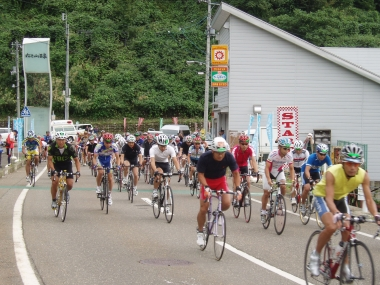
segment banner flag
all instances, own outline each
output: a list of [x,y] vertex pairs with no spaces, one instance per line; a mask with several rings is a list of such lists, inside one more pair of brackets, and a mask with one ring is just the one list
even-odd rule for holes
[[32,118],[30,123],[31,125],[30,130],[34,131],[34,118]]
[[250,119],[247,133],[248,137],[250,137],[250,131],[252,127],[252,125],[254,121],[254,115],[250,115]]
[[126,128],[127,118],[124,117],[123,124],[124,130],[124,134],[126,132]]
[[261,115],[259,114],[257,114],[257,125],[254,137],[251,145],[254,149],[256,157],[256,160],[258,160],[259,156],[259,146],[258,148],[259,140],[260,131]]
[[17,138],[18,152],[21,152],[22,150],[23,132],[23,124],[24,119],[22,118],[18,118],[13,120],[13,129],[17,130],[18,133]]
[[266,127],[268,139],[270,143],[270,151],[272,151],[273,147],[273,138],[272,140],[273,134],[272,121],[273,115],[274,114],[270,113],[267,118],[267,123]]
[[143,122],[144,118],[139,117],[138,122],[138,126],[137,127],[139,131],[141,125]]
[[163,118],[160,118],[160,119],[159,127],[160,131],[163,125]]

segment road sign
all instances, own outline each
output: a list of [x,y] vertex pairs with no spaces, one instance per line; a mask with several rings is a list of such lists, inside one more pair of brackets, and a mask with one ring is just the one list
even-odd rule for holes
[[26,105],[21,112],[21,117],[30,117],[31,115],[30,111]]
[[215,66],[211,67],[211,87],[228,87],[228,67],[226,66]]

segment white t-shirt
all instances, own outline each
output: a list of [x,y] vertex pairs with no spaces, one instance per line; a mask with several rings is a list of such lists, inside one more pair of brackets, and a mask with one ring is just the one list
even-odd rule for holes
[[291,164],[293,163],[293,157],[291,152],[289,152],[283,157],[280,156],[278,148],[277,150],[273,150],[269,155],[267,159],[267,161],[271,163],[272,167],[271,165],[270,173],[274,176],[277,176],[279,168],[286,163],[290,165]]
[[173,147],[169,145],[167,145],[165,150],[163,151],[160,150],[157,144],[155,144],[150,148],[149,153],[151,158],[155,158],[155,162],[169,162],[168,157],[170,156],[172,157],[176,157],[176,155],[175,151]]
[[308,150],[304,149],[303,149],[300,154],[297,154],[295,150],[292,151],[294,167],[301,168],[304,163],[306,163],[307,160],[309,156],[309,154]]

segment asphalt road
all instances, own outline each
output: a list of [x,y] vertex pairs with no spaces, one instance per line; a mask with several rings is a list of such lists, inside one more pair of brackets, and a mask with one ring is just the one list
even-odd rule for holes
[[[235,220],[231,208],[226,213],[227,232],[226,249],[221,261],[215,261],[212,241],[202,253],[196,243],[196,217],[199,207],[199,199],[192,197],[183,182],[177,184],[177,176],[173,176],[171,184],[174,191],[175,204],[173,221],[168,225],[162,213],[158,219],[154,218],[152,208],[147,202],[151,197],[152,186],[144,183],[141,178],[138,187],[139,192],[132,205],[128,200],[127,193],[114,191],[113,198],[114,203],[109,209],[108,215],[101,209],[95,193],[95,180],[90,174],[88,167],[82,167],[82,176],[72,191],[66,220],[63,224],[59,218],[55,218],[51,209],[50,182],[45,171],[38,180],[34,188],[26,187],[24,170],[21,169],[0,180],[0,284],[30,284],[27,280],[23,282],[17,264],[14,249],[13,220],[15,203],[23,189],[29,188],[22,209],[22,229],[29,260],[39,284],[236,284],[304,284],[303,269],[304,252],[307,240],[311,233],[318,229],[316,222],[311,220],[307,226],[302,225],[298,215],[292,213],[288,205],[286,228],[281,236],[276,235],[272,220],[268,230],[263,229],[259,215],[261,190],[255,187],[251,188],[253,203],[251,222],[247,224],[241,216]],[[379,241],[358,233],[358,239],[362,240],[370,248],[375,264],[377,285],[380,279],[380,256]],[[362,231],[370,235],[375,234],[376,226],[368,223],[362,226]],[[24,264],[17,263],[21,270],[25,270]],[[40,166],[41,174],[46,163]]]

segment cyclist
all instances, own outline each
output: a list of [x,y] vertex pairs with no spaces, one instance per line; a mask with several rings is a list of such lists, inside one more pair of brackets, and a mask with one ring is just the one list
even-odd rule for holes
[[150,149],[155,143],[154,139],[153,141],[153,136],[150,134],[148,134],[146,139],[143,144],[144,154],[144,160],[142,164],[142,168],[144,169],[146,163],[150,156],[149,153]]
[[40,141],[35,135],[34,131],[30,130],[29,130],[27,134],[27,137],[23,140],[22,145],[22,152],[26,157],[27,162],[26,163],[25,167],[26,173],[26,181],[30,183],[30,178],[29,176],[31,164],[31,155],[35,155],[34,159],[35,165],[35,171],[38,172],[39,154],[40,152],[41,154],[41,146]]
[[[136,143],[136,137],[132,135],[128,135],[127,143],[122,147],[121,156],[121,162],[126,166],[128,166],[133,165],[138,166],[142,165],[142,157],[141,150],[140,146]],[[137,189],[137,185],[139,177],[138,176],[139,167],[135,167],[132,169],[134,177],[133,185],[133,195],[137,195],[138,194]],[[127,184],[128,182],[128,177],[129,167],[125,167],[124,170],[124,175],[123,184]]]
[[[340,219],[343,213],[348,218],[350,213],[347,200],[347,195],[362,184],[365,198],[369,211],[375,218],[379,226],[380,224],[380,217],[376,205],[371,196],[370,183],[370,179],[368,173],[359,166],[363,163],[363,150],[355,144],[351,144],[343,147],[340,153],[342,163],[331,166],[326,172],[321,181],[314,187],[314,198],[315,207],[325,227],[318,237],[316,248],[312,253],[310,259],[310,270],[312,275],[319,276],[319,255],[322,249],[336,231],[341,225]],[[346,259],[343,266],[343,271],[347,280],[351,278],[351,273],[348,264],[350,260]],[[342,242],[348,241],[350,234],[346,231],[342,231]]]
[[[120,165],[119,152],[117,146],[112,141],[114,136],[110,133],[104,133],[102,136],[103,142],[99,142],[94,149],[93,164],[97,169],[98,173],[96,180],[97,185],[96,192],[98,194],[102,193],[101,186],[101,182],[104,171],[103,167],[104,168],[108,167],[111,168],[112,166],[111,162],[114,157],[116,160],[116,165],[118,166]],[[113,204],[111,193],[112,192],[113,182],[112,171],[108,171],[109,191],[108,204],[111,205]]]
[[179,156],[182,157],[181,168],[182,173],[184,170],[185,164],[187,160],[188,154],[189,149],[192,144],[192,140],[193,140],[191,136],[189,135],[185,137],[184,142],[181,143],[180,146]]
[[116,134],[115,137],[115,143],[118,148],[120,150],[120,154],[121,156],[121,151],[123,147],[126,143],[126,141],[122,135],[120,134]]
[[[191,164],[190,173],[190,178],[194,177],[193,176],[194,171],[195,172],[198,161],[200,156],[206,151],[204,147],[201,145],[202,141],[200,137],[195,137],[193,140],[193,145],[190,146],[188,153],[188,161],[190,166]],[[189,182],[190,185],[194,184],[193,183],[192,179],[190,179]]]
[[[240,173],[241,174],[249,173],[248,168],[248,159],[250,163],[250,169],[254,172],[258,173],[258,166],[256,160],[255,153],[253,149],[249,144],[249,138],[246,134],[241,134],[239,137],[239,145],[237,145],[232,149],[232,153],[238,165]],[[247,183],[249,189],[250,186],[250,179],[247,179]]]
[[330,157],[327,155],[328,151],[328,146],[325,144],[318,144],[316,148],[316,153],[311,154],[308,158],[307,162],[302,166],[301,171],[302,180],[303,188],[301,199],[302,204],[300,206],[300,212],[304,215],[306,211],[304,203],[307,198],[309,194],[310,188],[310,183],[313,183],[313,181],[320,180],[320,174],[319,167],[326,163],[329,167],[332,165]]
[[[309,154],[308,150],[304,149],[304,143],[300,140],[298,140],[294,142],[294,150],[292,151],[293,159],[294,170],[296,174],[300,174],[301,176],[301,168],[306,162],[309,156]],[[292,197],[291,202],[292,204],[296,204],[297,202],[295,197],[296,193],[297,192],[292,192]]]
[[94,154],[95,146],[96,148],[97,142],[95,140],[95,135],[90,135],[89,138],[89,140],[86,145],[87,161],[90,161],[92,158]]
[[262,198],[261,220],[262,224],[266,222],[266,213],[267,215],[266,207],[269,197],[269,191],[273,183],[272,180],[276,178],[276,181],[281,183],[280,188],[282,196],[285,196],[286,188],[285,182],[286,182],[284,171],[280,173],[278,172],[279,168],[285,164],[289,164],[290,177],[294,184],[294,175],[293,158],[290,152],[291,142],[289,138],[279,138],[277,144],[278,142],[278,149],[271,152],[268,157],[265,164],[265,172],[262,177],[263,183],[263,188],[264,192]]
[[[223,190],[228,191],[228,186],[225,174],[226,174],[226,168],[229,167],[233,175],[233,181],[237,186],[240,182],[240,176],[238,170],[238,166],[232,154],[228,152],[226,147],[227,145],[226,141],[221,137],[215,137],[211,149],[213,151],[208,151],[201,155],[197,164],[198,178],[201,185],[200,198],[200,209],[197,216],[198,227],[197,228],[197,244],[200,246],[204,246],[203,228],[206,220],[206,215],[209,206],[209,202],[204,200],[211,195],[210,190]],[[229,195],[222,195],[222,210],[225,211],[231,206],[231,200]],[[234,189],[238,192],[238,200],[241,200],[241,194],[240,187],[238,186]]]
[[[55,135],[55,140],[48,147],[48,169],[51,169],[51,181],[52,179],[51,190],[52,202],[51,207],[53,210],[57,208],[56,196],[58,184],[58,179],[54,179],[54,174],[61,171],[65,170],[69,173],[73,173],[72,166],[72,160],[74,160],[77,172],[75,173],[78,178],[80,175],[80,164],[75,147],[66,141],[67,137],[66,132],[57,132]],[[72,190],[73,184],[73,174],[67,176],[66,182],[68,191]],[[67,197],[67,203],[70,200],[69,191]]]
[[[170,156],[173,161],[179,175],[181,173],[179,164],[177,159],[175,155],[175,152],[173,147],[169,145],[169,140],[166,134],[161,134],[156,137],[157,144],[152,146],[149,152],[151,160],[151,167],[155,177],[159,173],[170,173],[170,166],[168,158]],[[154,187],[152,195],[152,200],[157,199],[158,195],[157,189],[159,185],[159,181],[156,179],[154,179]]]
[[79,143],[79,147],[83,148],[82,149],[82,152],[83,166],[86,166],[87,164],[87,157],[86,146],[89,140],[88,131],[84,131],[84,133],[80,138]]
[[139,132],[136,132],[134,136],[135,136],[136,144],[140,146],[141,147],[144,141]]
[[205,149],[207,152],[209,149],[208,144],[205,139],[206,139],[205,135],[203,134],[201,134],[200,137],[202,141],[202,145]]

